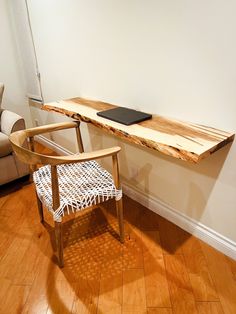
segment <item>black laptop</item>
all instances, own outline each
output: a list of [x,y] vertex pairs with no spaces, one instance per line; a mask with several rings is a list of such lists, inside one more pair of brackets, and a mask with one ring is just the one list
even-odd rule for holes
[[152,118],[152,115],[150,114],[123,107],[117,107],[115,108],[103,111],[97,112],[97,115],[122,124],[127,125],[135,124],[136,123]]

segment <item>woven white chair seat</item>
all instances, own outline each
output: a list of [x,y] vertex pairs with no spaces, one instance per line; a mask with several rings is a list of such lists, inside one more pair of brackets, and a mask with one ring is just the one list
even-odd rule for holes
[[43,166],[33,173],[33,179],[35,183],[38,196],[41,201],[53,215],[54,220],[60,222],[63,216],[72,212],[78,211],[107,200],[113,198],[117,200],[121,199],[122,195],[122,190],[117,190],[114,184],[111,174],[103,168],[95,161],[89,161],[78,163],[57,165],[57,169],[59,186],[60,206],[56,211],[53,211],[51,181],[51,170],[49,165]]

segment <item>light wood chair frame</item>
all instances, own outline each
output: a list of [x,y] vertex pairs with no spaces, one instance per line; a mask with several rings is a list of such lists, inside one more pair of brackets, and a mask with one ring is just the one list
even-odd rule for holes
[[[118,154],[121,149],[120,147],[114,147],[85,153],[84,150],[80,129],[80,121],[75,121],[73,122],[65,122],[42,126],[23,130],[12,133],[9,138],[13,148],[18,158],[22,161],[31,166],[32,172],[36,170],[38,164],[51,166],[51,178],[52,190],[53,210],[55,211],[59,208],[60,204],[59,188],[58,184],[57,165],[89,161],[111,156],[112,158],[113,176],[114,184],[117,189],[121,188],[119,175]],[[80,154],[76,155],[60,156],[48,156],[35,152],[34,145],[34,136],[63,129],[70,129],[75,127],[78,146]],[[55,235],[58,254],[58,263],[60,267],[64,266],[63,250],[62,227],[61,222],[55,221]],[[121,243],[124,243],[124,232],[123,209],[122,197],[120,200],[116,201],[116,207],[119,226],[120,238]],[[36,192],[38,209],[41,223],[44,223],[43,206]],[[26,141],[28,144],[28,150],[25,146]]]

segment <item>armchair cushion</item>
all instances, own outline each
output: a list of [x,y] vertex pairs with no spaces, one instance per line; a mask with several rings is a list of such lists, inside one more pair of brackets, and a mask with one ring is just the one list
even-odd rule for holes
[[1,105],[2,97],[4,89],[4,85],[0,82],[0,186],[16,179],[20,177],[26,176],[29,172],[29,167],[18,160],[13,152],[11,144],[9,140],[9,136],[12,132],[20,130],[25,128],[25,123],[23,118],[17,114],[13,112],[3,109],[1,109]]
[[26,128],[25,127],[25,123],[23,118],[17,114],[8,110],[0,109],[0,157],[3,157],[8,155],[12,153],[12,147],[8,137],[12,132]]
[[4,134],[8,136],[13,132],[20,130],[25,129],[25,123],[23,118],[17,114],[13,112],[7,110],[3,110],[1,114],[0,121],[1,119],[0,125],[1,129],[0,131],[4,133]]
[[3,157],[9,155],[12,151],[12,147],[10,142],[8,136],[1,132],[0,133],[0,157]]

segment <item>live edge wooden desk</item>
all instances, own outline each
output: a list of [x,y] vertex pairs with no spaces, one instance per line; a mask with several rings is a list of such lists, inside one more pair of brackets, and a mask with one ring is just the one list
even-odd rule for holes
[[166,118],[156,115],[150,120],[128,126],[100,117],[96,113],[100,111],[116,107],[115,105],[98,101],[94,101],[81,98],[74,98],[46,104],[42,106],[43,110],[58,112],[75,119],[90,123],[99,128],[109,133],[133,143],[156,150],[167,155],[183,160],[197,163],[197,162],[213,153],[234,139],[235,134],[198,124],[188,123]]

